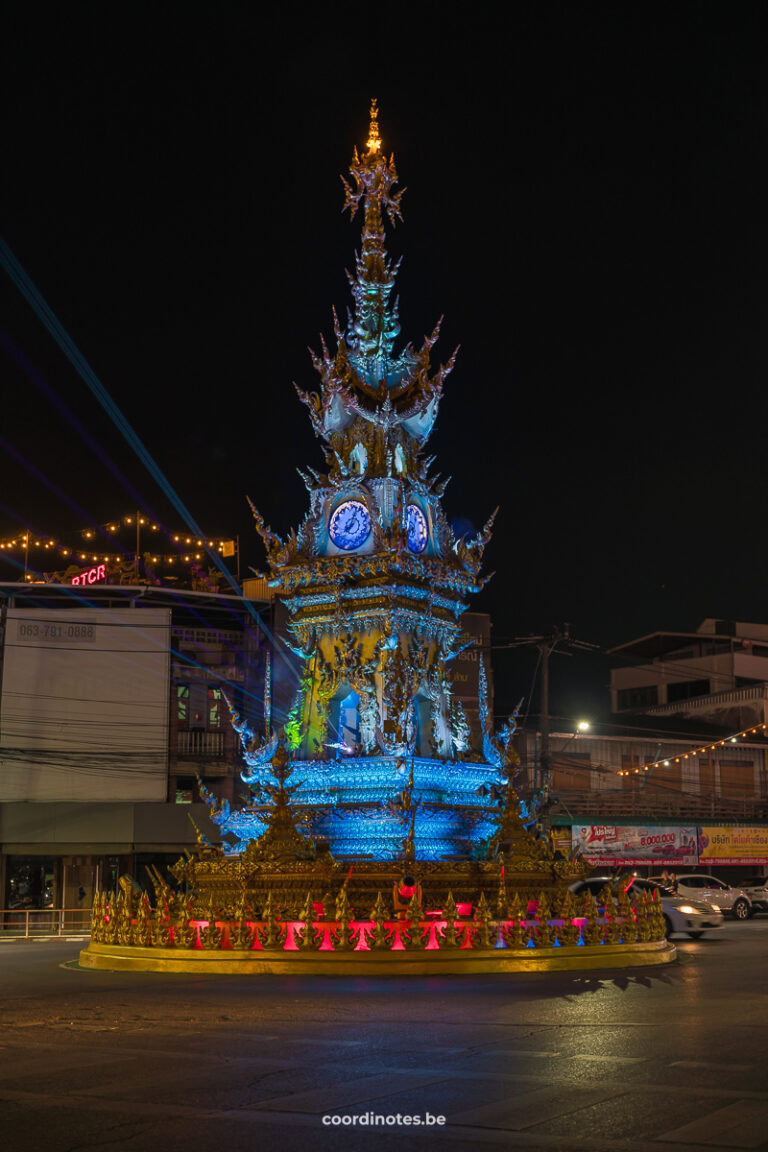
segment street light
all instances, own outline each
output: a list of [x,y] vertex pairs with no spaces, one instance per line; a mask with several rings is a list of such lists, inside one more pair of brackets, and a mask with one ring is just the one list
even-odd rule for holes
[[580,732],[585,732],[589,730],[591,726],[590,722],[586,720],[580,720],[577,724],[577,730]]

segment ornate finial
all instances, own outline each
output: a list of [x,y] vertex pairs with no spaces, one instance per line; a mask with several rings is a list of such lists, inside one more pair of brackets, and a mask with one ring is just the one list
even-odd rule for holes
[[267,828],[258,839],[249,843],[247,850],[252,860],[280,861],[281,862],[314,859],[316,853],[314,843],[297,830],[292,805],[292,797],[302,783],[291,785],[287,783],[293,772],[284,740],[279,739],[271,761],[272,775],[276,783],[263,783],[262,788],[272,803],[263,813],[262,818],[267,824]]
[[373,98],[371,102],[370,117],[370,125],[367,146],[368,154],[380,152],[381,148],[381,139],[379,134],[378,117],[378,110],[377,99]]

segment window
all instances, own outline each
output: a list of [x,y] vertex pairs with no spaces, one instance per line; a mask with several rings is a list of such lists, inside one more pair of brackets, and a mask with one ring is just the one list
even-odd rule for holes
[[176,715],[178,723],[187,723],[189,716],[189,685],[183,684],[176,684],[176,698],[177,702],[176,709]]
[[6,907],[13,910],[38,909],[54,907],[55,873],[55,863],[53,857],[9,855],[7,859],[6,898]]
[[591,753],[580,753],[564,750],[560,753],[554,752],[551,757],[552,773],[550,787],[551,792],[555,794],[590,790],[591,784]]
[[655,684],[618,690],[618,697],[617,706],[619,710],[636,709],[652,706],[658,704],[658,688]]
[[710,693],[710,683],[709,679],[703,679],[699,680],[687,681],[667,684],[667,701],[670,703],[706,695]]
[[222,689],[214,687],[208,687],[208,725],[209,729],[217,729],[221,727],[222,720],[221,709],[221,705],[223,698]]
[[196,786],[197,782],[194,777],[178,776],[176,779],[175,804],[191,804],[195,801],[197,790]]
[[724,797],[751,797],[755,795],[755,777],[753,761],[734,759],[720,759],[720,794]]

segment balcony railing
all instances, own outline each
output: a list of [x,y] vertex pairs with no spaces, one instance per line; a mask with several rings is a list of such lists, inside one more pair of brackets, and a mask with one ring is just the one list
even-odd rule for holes
[[190,757],[214,759],[221,759],[225,753],[224,733],[220,731],[190,730],[177,731],[176,753],[180,757]]
[[759,821],[768,820],[768,799],[757,797],[702,796],[677,792],[668,796],[650,791],[617,791],[608,792],[586,791],[558,792],[551,814],[564,814],[576,817],[591,816],[640,819],[669,818],[695,820],[718,820]]
[[650,706],[642,709],[643,713],[649,715],[660,715],[694,710],[701,711],[713,710],[727,706],[738,705],[753,701],[764,699],[768,696],[768,681],[700,696],[690,697],[669,703]]

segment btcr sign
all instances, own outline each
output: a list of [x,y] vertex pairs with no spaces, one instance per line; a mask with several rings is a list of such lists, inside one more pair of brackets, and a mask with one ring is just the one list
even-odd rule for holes
[[79,585],[92,584],[106,579],[106,575],[105,564],[100,564],[76,576],[72,577],[71,582],[74,585]]

